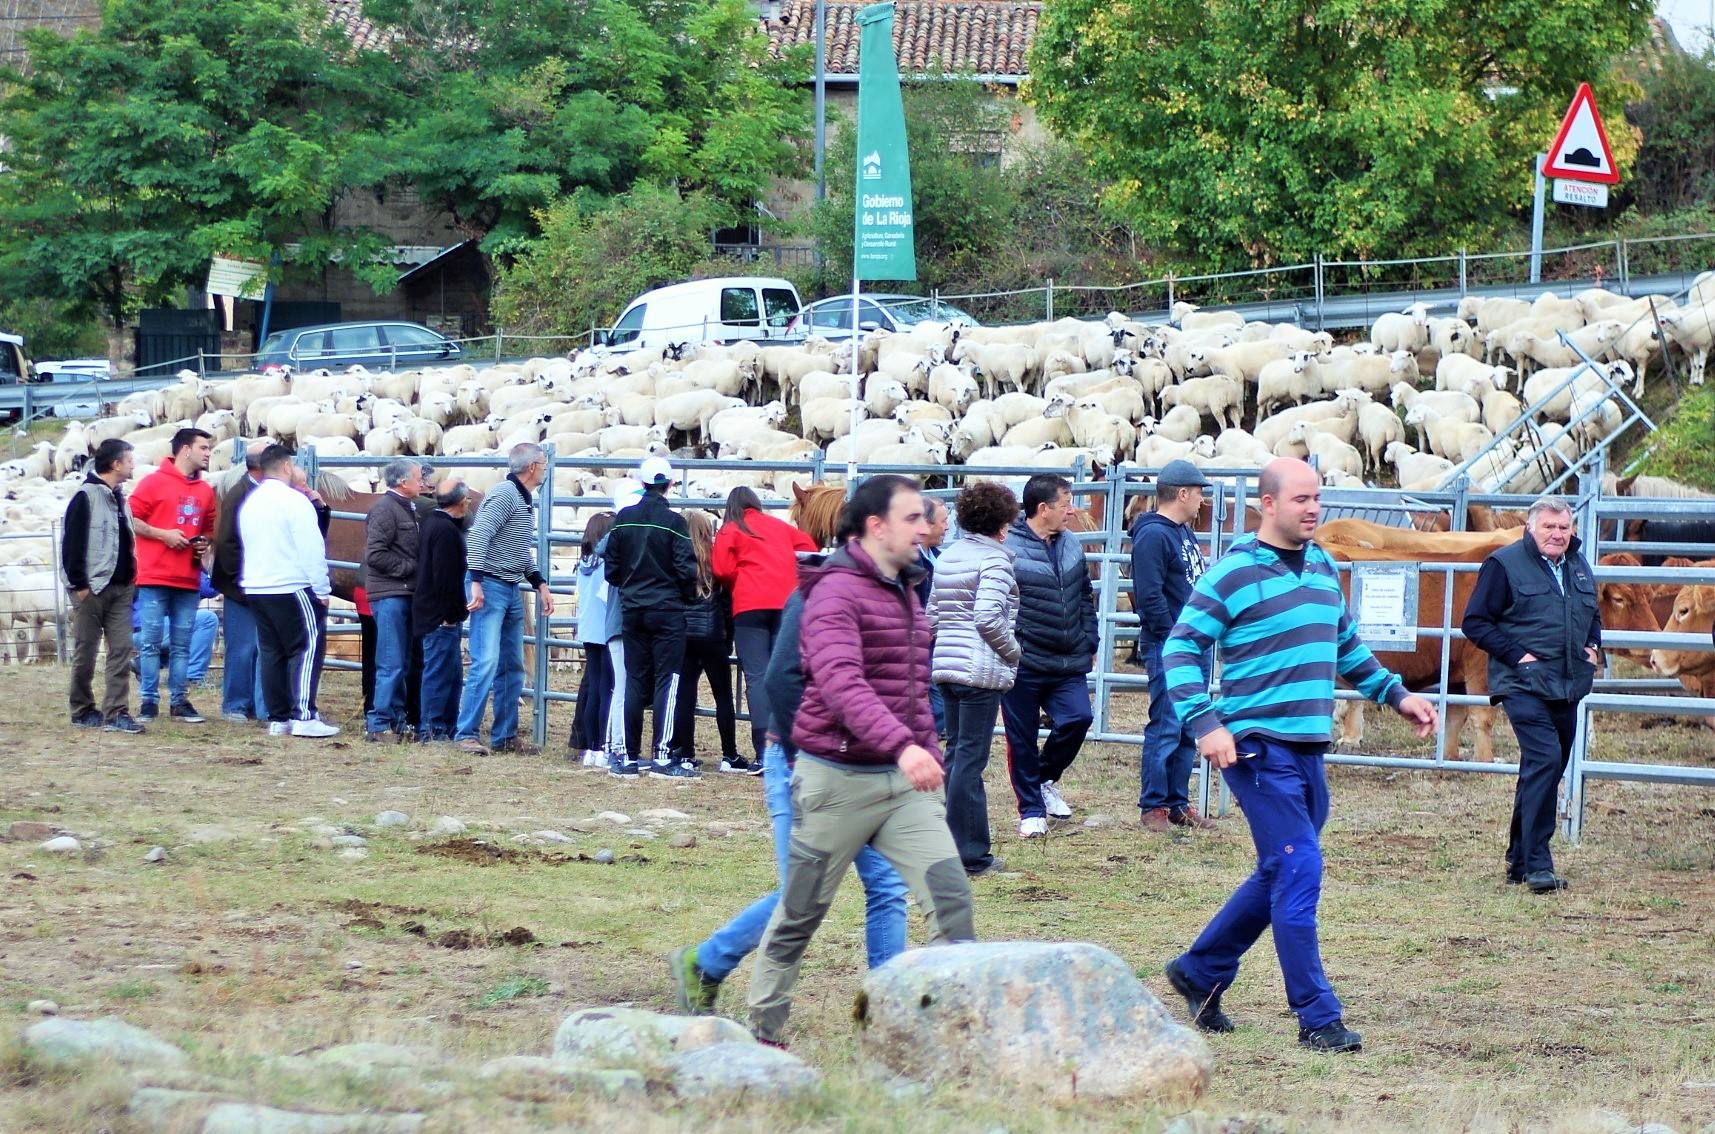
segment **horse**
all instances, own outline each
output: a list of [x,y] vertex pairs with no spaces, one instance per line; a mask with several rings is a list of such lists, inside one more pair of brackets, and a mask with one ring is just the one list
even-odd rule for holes
[[[1715,552],[1715,519],[1703,518],[1689,519],[1632,519],[1624,522],[1624,540],[1628,542],[1653,542],[1695,545],[1709,545],[1708,551],[1697,556],[1703,558]],[[1636,475],[1618,478],[1613,487],[1619,495],[1641,498],[1715,502],[1715,494],[1663,477]],[[1649,553],[1639,556],[1645,566],[1661,566],[1665,557],[1662,553]],[[1704,507],[1715,513],[1715,503],[1706,503]]]

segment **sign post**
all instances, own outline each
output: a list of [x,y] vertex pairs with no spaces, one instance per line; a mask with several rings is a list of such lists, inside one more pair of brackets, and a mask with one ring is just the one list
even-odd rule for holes
[[854,228],[851,332],[852,409],[848,445],[847,480],[848,492],[856,474],[856,434],[861,400],[859,290],[863,280],[915,280],[914,224],[908,146],[897,62],[893,45],[894,5],[890,2],[867,5],[856,17],[861,30],[857,123],[857,156]]
[[1542,236],[1545,178],[1554,178],[1553,200],[1558,203],[1603,208],[1608,204],[1608,187],[1619,181],[1617,165],[1589,83],[1581,83],[1546,154],[1538,155],[1532,228],[1531,283],[1539,282]]

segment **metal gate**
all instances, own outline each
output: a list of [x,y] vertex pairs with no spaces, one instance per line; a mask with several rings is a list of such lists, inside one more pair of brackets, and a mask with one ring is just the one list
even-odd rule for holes
[[135,371],[138,376],[169,374],[183,368],[198,369],[199,356],[218,356],[220,352],[220,326],[218,313],[212,310],[196,309],[153,309],[140,312],[135,338]]

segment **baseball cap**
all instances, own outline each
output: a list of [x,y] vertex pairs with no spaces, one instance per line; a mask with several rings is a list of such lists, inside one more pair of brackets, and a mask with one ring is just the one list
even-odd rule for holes
[[1157,479],[1157,486],[1165,488],[1190,487],[1208,488],[1212,484],[1195,465],[1185,459],[1175,459],[1164,465]]
[[674,479],[672,467],[666,459],[661,457],[647,457],[640,463],[637,473],[637,479],[646,486],[673,483]]
[[610,486],[613,496],[613,506],[616,511],[621,510],[638,502],[643,494],[643,486],[633,479],[628,477],[614,480]]

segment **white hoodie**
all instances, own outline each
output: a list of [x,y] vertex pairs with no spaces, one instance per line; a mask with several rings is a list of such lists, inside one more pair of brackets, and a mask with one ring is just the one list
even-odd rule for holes
[[290,594],[309,587],[320,598],[332,592],[324,542],[311,500],[282,480],[264,479],[246,497],[238,513],[238,526],[243,552],[240,588],[250,594]]

